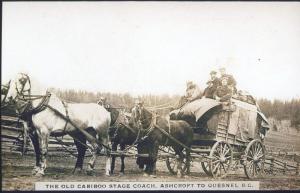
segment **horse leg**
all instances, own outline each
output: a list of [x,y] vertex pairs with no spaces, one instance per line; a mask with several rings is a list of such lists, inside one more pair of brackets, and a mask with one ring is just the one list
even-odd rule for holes
[[44,172],[47,166],[46,163],[47,154],[48,146],[49,132],[47,128],[43,127],[44,128],[41,128],[38,134],[39,147],[40,153],[40,165],[39,169],[36,174],[36,176],[43,176],[45,174]]
[[186,149],[186,167],[187,165],[186,174],[189,175],[190,173],[190,163],[191,159],[190,154],[190,150],[188,149]]
[[32,171],[32,175],[34,175],[38,172],[40,164],[40,153],[41,155],[40,151],[39,146],[38,136],[36,132],[37,131],[31,131],[30,133],[29,131],[29,136],[33,145],[35,153],[36,159],[36,163]]
[[[116,156],[114,155],[112,155],[111,171],[111,174],[113,174],[115,166],[115,162]],[[118,144],[114,142],[112,144],[112,151],[116,151],[117,150],[117,146]]]
[[[95,163],[97,156],[97,147],[94,147],[94,145],[96,144],[91,144],[93,147],[92,157],[91,158],[88,163],[87,172],[88,175],[92,175],[92,174],[94,170]],[[95,130],[96,129],[89,127],[91,128],[87,128],[86,131],[90,134],[95,138],[96,138],[97,134]]]
[[[147,163],[144,164],[146,165],[145,170],[144,170],[143,175],[144,177],[148,177],[151,169],[150,169],[151,165],[150,165],[150,162],[148,163],[149,160],[147,161]],[[150,158],[149,158],[150,159]]]
[[183,154],[182,150],[181,150],[177,148],[175,149],[174,147],[175,151],[177,160],[177,177],[181,178],[182,176],[183,178],[182,163],[184,158],[184,154]]
[[[85,136],[81,134],[80,136],[76,138],[77,140],[74,139],[74,142],[76,146],[78,154],[77,156],[77,160],[75,166],[75,167],[72,173],[75,174],[78,168],[80,172],[81,172],[83,168],[83,164],[86,151],[87,147],[83,145],[86,144],[86,138]],[[78,141],[79,140],[81,141]]]
[[160,143],[156,142],[154,144],[154,152],[151,159],[151,165],[150,169],[151,168],[150,172],[150,176],[152,177],[156,177],[156,166],[157,158],[158,154],[159,144]]
[[[110,176],[111,174],[111,157],[108,151],[110,150],[105,147],[102,148],[104,148],[104,152],[107,154],[106,157],[106,176]],[[103,144],[109,147],[109,137],[105,138],[103,140]]]
[[[124,161],[125,157],[124,155],[121,155],[121,166],[120,175],[124,175],[125,163]],[[125,144],[123,143],[119,146],[121,147],[121,151],[124,151],[125,147]]]

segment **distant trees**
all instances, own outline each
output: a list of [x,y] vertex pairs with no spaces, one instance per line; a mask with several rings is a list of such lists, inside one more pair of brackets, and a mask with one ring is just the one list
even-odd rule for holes
[[291,120],[291,126],[300,128],[300,99],[293,99],[289,101],[274,100],[273,102],[267,99],[260,99],[257,101],[263,113],[268,117],[273,117],[278,120],[285,120],[283,119]]
[[[72,102],[80,102],[84,103],[93,102],[97,102],[100,98],[102,96],[106,97],[108,103],[113,106],[116,107],[123,107],[128,110],[132,108],[134,106],[135,98],[136,97],[134,97],[128,93],[118,93],[102,92],[92,93],[94,92],[89,92],[78,90],[77,91],[72,89],[68,90],[63,90],[52,88],[50,90],[55,93],[61,98],[67,101]],[[146,94],[148,95],[143,95],[139,97],[144,101],[144,106],[149,107],[153,107],[168,104],[170,107],[175,106],[178,101],[180,97],[179,95],[170,96],[168,95],[158,95]]]
[[[68,101],[77,102],[97,102],[101,96],[106,96],[107,100],[112,106],[119,107],[123,107],[128,110],[133,107],[134,103],[134,97],[128,93],[121,93],[99,92],[95,93],[78,90],[78,91],[72,89],[70,90],[53,89],[50,89],[60,97]],[[263,113],[268,117],[272,117],[278,120],[285,120],[283,119],[291,120],[291,125],[300,129],[300,99],[293,99],[288,101],[276,100],[272,101],[268,99],[260,99],[257,101]],[[165,104],[169,104],[170,107],[175,107],[181,97],[178,95],[155,95],[149,94],[147,95],[142,95],[141,97],[146,107],[150,107],[159,106]]]

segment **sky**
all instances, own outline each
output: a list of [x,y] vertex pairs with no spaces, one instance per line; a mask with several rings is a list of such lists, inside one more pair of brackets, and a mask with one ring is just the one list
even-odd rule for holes
[[278,99],[287,100],[300,97],[300,2],[138,2],[3,2],[2,25],[2,82],[9,80],[19,72],[25,72],[39,80],[46,87],[54,87],[64,89],[76,89],[91,91],[123,93],[127,92],[136,96],[143,94],[184,94],[187,80],[194,81],[201,89],[205,88],[211,70],[217,70],[223,66],[227,68],[227,72],[235,77],[238,89],[247,91],[258,98]]

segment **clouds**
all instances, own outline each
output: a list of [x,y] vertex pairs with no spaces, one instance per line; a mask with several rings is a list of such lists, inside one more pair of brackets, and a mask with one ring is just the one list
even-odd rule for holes
[[203,88],[211,69],[227,64],[229,72],[235,76],[241,89],[245,89],[259,97],[276,98],[290,98],[300,95],[298,72],[299,72],[300,28],[298,24],[300,20],[300,3],[286,3],[278,2],[266,3],[236,3],[220,2],[216,3],[200,2],[146,2],[140,3],[130,2],[6,2],[3,5],[3,57],[2,68],[4,78],[8,78],[12,73],[21,69],[29,71],[34,74],[48,86],[63,88],[85,89],[93,91],[129,92],[136,94],[149,93],[159,94],[163,93],[174,94],[180,94],[184,92],[185,82],[192,79]]

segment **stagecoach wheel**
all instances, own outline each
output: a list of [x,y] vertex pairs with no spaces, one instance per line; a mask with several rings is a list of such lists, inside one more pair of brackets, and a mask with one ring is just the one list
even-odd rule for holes
[[244,156],[244,171],[246,175],[249,179],[251,179],[262,176],[262,175],[264,172],[265,152],[265,148],[261,141],[256,139],[251,141],[246,148]]
[[[177,174],[177,160],[175,156],[173,157],[168,157],[166,160],[166,164],[168,169],[170,173],[174,175]],[[185,173],[186,173],[187,167],[187,161],[186,156],[185,157],[182,164],[182,172]],[[186,154],[184,149],[183,152],[185,156]],[[174,156],[175,154],[174,150],[172,153],[174,153]]]
[[203,170],[207,175],[212,176],[211,171],[210,173],[209,163],[205,161],[200,163],[202,164],[201,165]]
[[215,178],[222,178],[226,177],[228,173],[231,168],[231,166],[233,159],[233,151],[231,145],[224,141],[219,141],[214,144],[210,152],[209,158],[210,156],[209,165],[209,171],[211,175]]

